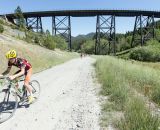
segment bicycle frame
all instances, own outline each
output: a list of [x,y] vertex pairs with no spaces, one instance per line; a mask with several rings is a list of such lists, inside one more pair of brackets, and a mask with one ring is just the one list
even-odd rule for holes
[[[7,89],[4,89],[8,91],[8,93],[7,102],[9,100],[9,96],[11,92],[11,88],[15,89],[14,90],[14,94],[16,94],[19,98],[20,100],[24,99],[27,95],[27,91],[25,87],[24,90],[22,94],[19,92],[17,86],[16,88],[16,83],[21,82],[19,81],[23,81],[24,80],[20,80],[15,83],[13,81],[9,80],[7,78],[5,79],[9,81],[9,84],[7,85]],[[24,87],[24,86],[23,85],[23,87]],[[7,92],[6,93],[7,95]],[[6,98],[6,97],[5,96],[5,98]]]
[[[27,90],[25,86],[23,86],[23,92],[21,93],[18,91],[17,84],[18,83],[25,80],[19,80],[15,82],[15,80],[9,80],[8,77],[3,77],[4,81],[7,81],[2,85],[4,86],[0,92],[1,95],[0,96],[2,100],[0,102],[0,116],[3,115],[0,118],[0,123],[2,123],[6,121],[11,118],[14,114],[18,106],[21,107],[26,106],[24,107],[28,107],[31,104],[28,104],[28,95],[29,97]],[[37,100],[39,96],[40,92],[40,85],[38,81],[37,80],[33,80],[28,84],[30,84],[33,90],[32,90],[35,99],[33,103],[35,103]],[[19,98],[20,100],[17,99]]]

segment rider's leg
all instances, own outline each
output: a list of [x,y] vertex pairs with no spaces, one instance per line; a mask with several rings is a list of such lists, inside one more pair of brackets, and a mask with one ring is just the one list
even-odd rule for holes
[[32,73],[32,69],[33,68],[29,69],[26,76],[24,81],[24,85],[27,89],[30,95],[29,98],[29,103],[31,103],[33,101],[32,88],[29,84],[31,77]]
[[[14,80],[16,81],[16,85],[15,85],[17,89],[19,89],[18,78],[20,77],[18,77]],[[16,74],[18,73],[22,70],[18,70],[18,71],[13,74]]]

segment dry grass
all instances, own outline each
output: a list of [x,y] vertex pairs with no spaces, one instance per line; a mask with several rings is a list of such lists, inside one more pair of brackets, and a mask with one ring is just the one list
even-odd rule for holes
[[78,56],[77,53],[74,53],[62,51],[56,49],[55,51],[49,50],[45,48],[41,47],[37,45],[31,44],[29,44],[23,41],[15,39],[16,38],[6,37],[12,40],[11,41],[11,42],[3,40],[0,41],[0,55],[1,59],[0,66],[1,66],[0,73],[4,71],[6,69],[7,65],[7,59],[5,58],[5,54],[8,50],[13,49],[15,49],[18,53],[18,57],[22,57],[25,58],[32,64],[34,72],[38,72],[44,70],[53,66],[64,62],[70,59],[74,58]]

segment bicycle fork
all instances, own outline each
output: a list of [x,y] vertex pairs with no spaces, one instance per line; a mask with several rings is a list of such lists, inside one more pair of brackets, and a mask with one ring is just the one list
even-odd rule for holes
[[6,104],[6,107],[9,101],[9,97],[10,93],[9,88],[7,89],[2,90],[6,93],[5,94],[3,101],[5,103],[1,105],[4,105],[4,108]]

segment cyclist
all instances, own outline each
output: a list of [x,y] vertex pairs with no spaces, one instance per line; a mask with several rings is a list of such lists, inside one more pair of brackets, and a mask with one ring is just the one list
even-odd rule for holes
[[[29,84],[32,73],[32,67],[30,63],[25,59],[21,58],[17,58],[17,54],[15,50],[11,50],[6,53],[6,57],[8,60],[8,66],[7,70],[2,73],[2,75],[5,75],[9,73],[13,65],[14,66],[15,66],[19,68],[21,70],[19,70],[13,75],[12,75],[8,77],[12,80],[19,77],[23,75],[25,75],[24,85],[28,91],[30,95],[28,98],[28,103],[31,104],[33,102],[34,98],[33,99],[32,89],[30,85]],[[17,84],[17,89],[18,87],[18,82]]]

